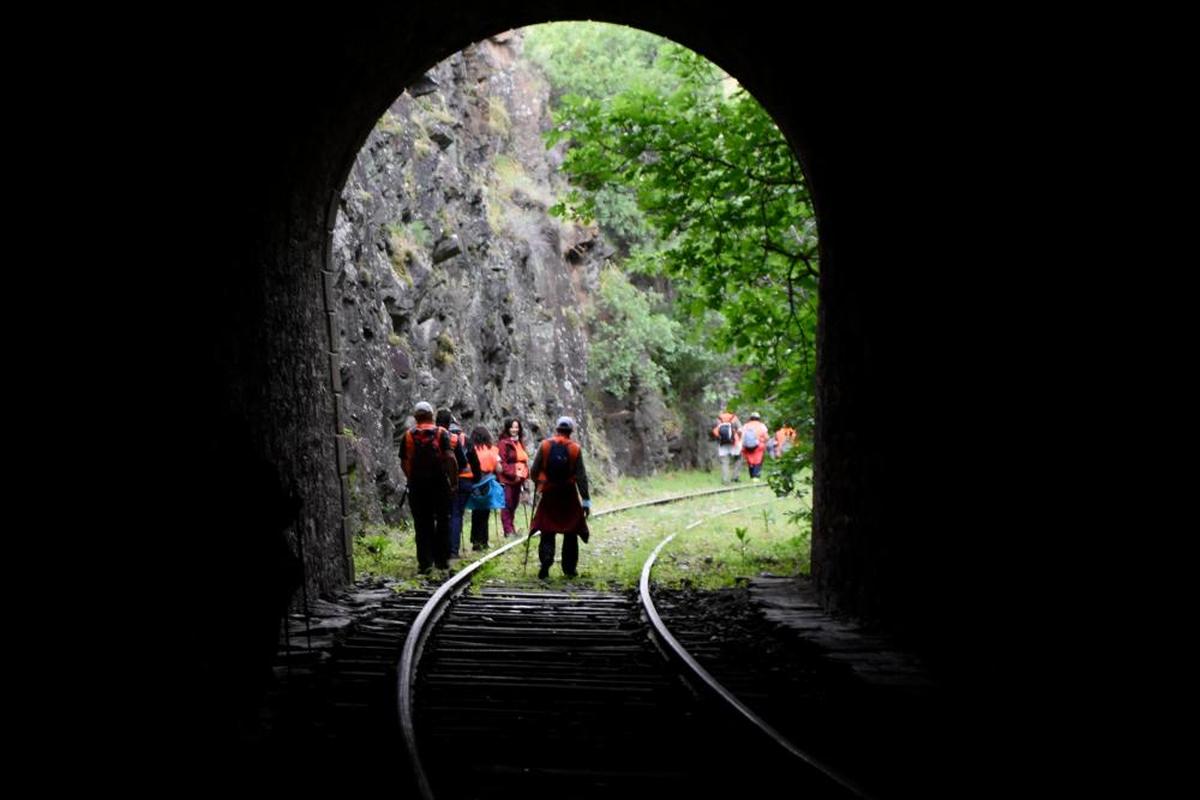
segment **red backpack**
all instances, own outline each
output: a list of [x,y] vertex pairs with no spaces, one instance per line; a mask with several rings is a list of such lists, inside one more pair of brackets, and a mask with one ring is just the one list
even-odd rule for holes
[[406,443],[403,467],[406,475],[410,481],[419,478],[429,479],[439,476],[445,478],[448,487],[452,489],[457,486],[459,467],[453,451],[444,448],[443,437],[449,436],[445,429],[437,426],[428,428],[411,428],[405,433]]

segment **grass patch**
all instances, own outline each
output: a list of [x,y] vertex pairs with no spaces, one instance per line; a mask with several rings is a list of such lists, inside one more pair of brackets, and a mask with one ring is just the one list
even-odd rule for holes
[[488,127],[503,139],[507,139],[511,133],[512,125],[509,113],[503,99],[492,95],[488,100]]
[[377,121],[376,126],[380,131],[394,135],[405,133],[405,125],[404,121],[389,110]]
[[[443,100],[437,95],[428,95],[416,98],[415,103],[418,108],[423,114],[436,121],[446,125],[452,126],[458,123],[457,117],[448,110]],[[437,102],[432,98],[438,97]]]
[[364,526],[363,531],[353,539],[353,553],[356,579],[387,578],[400,582],[399,589],[417,588],[421,583],[417,578],[417,568],[415,544],[411,528],[404,526],[371,525]]
[[440,367],[444,368],[456,361],[456,348],[453,339],[445,332],[440,333],[435,342],[434,362]]
[[[802,505],[796,498],[778,498],[762,483],[756,489],[705,497],[598,517],[590,521],[591,541],[580,546],[579,576],[569,584],[602,590],[636,588],[644,561],[661,540],[672,533],[679,534],[660,556],[652,576],[656,583],[674,588],[685,586],[707,589],[734,586],[764,572],[785,575],[809,573],[810,529],[804,520],[798,525],[788,521],[788,514]],[[622,478],[614,483],[604,500],[594,503],[597,511],[628,503],[719,487],[719,475],[700,472],[671,472],[645,479]],[[523,569],[523,553],[503,557],[487,578],[479,578],[476,583],[535,584],[538,562],[534,540],[527,569]],[[750,505],[747,509],[715,517],[685,532],[686,525],[720,511]],[[565,583],[557,564],[551,571],[551,586]],[[745,532],[740,540],[736,534],[739,529]]]
[[809,527],[783,523],[784,514],[796,507],[795,498],[773,498],[766,503],[705,522],[693,530],[682,533],[660,554],[653,575],[656,584],[672,588],[693,587],[703,589],[712,589],[737,585],[763,572],[782,575],[808,574],[810,570],[811,535]]
[[397,277],[412,288],[413,280],[407,266],[423,253],[431,249],[433,242],[433,234],[421,220],[415,220],[407,224],[395,222],[387,225],[389,255],[393,270]]
[[[590,543],[580,545],[579,577],[565,582],[558,564],[551,570],[551,587],[625,591],[636,587],[644,561],[661,540],[671,533],[679,533],[660,555],[652,576],[657,584],[672,588],[689,587],[708,589],[734,586],[764,572],[782,575],[809,574],[810,530],[807,522],[793,523],[787,520],[799,507],[808,507],[793,497],[778,498],[762,483],[757,488],[596,517],[590,521]],[[354,541],[357,576],[391,578],[406,586],[419,584],[412,531],[405,528],[370,526]],[[594,497],[595,510],[720,487],[719,473],[671,472],[643,479],[625,477],[614,482],[602,498]],[[527,567],[524,544],[489,563],[472,576],[472,592],[486,586],[541,586],[536,577],[539,565],[536,539],[531,542]],[[455,568],[461,569],[487,553],[472,553],[468,541]],[[707,520],[689,531],[683,528],[722,509],[747,508]],[[507,543],[493,522],[490,538],[493,548]],[[527,508],[519,508],[516,517],[518,532],[527,526]]]
[[[720,488],[720,473],[716,471],[669,471],[646,477],[622,476],[595,493],[606,501],[603,507],[609,507],[650,499],[705,490]],[[603,506],[597,505],[597,511]]]

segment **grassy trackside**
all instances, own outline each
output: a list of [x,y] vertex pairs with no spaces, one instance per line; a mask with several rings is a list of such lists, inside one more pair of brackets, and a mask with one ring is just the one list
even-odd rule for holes
[[[557,563],[551,571],[550,587],[621,589],[636,586],[644,560],[658,543],[670,533],[680,532],[659,557],[653,578],[672,587],[686,584],[702,588],[726,587],[763,572],[786,575],[809,572],[809,524],[788,522],[788,514],[802,507],[797,498],[776,498],[764,484],[752,489],[597,517],[590,521],[591,541],[581,546],[578,578],[567,582]],[[402,585],[416,585],[416,563],[411,531],[377,530],[356,540],[356,564],[360,577],[372,574],[400,581]],[[648,499],[719,488],[719,478],[712,472],[668,473],[647,479],[620,479],[602,497],[594,497],[594,511]],[[524,563],[524,545],[489,564],[475,576],[474,586],[537,585],[537,539],[532,540],[527,568]],[[469,565],[479,554],[470,553],[469,547],[458,567]],[[493,528],[490,541],[493,547],[507,543]],[[517,510],[518,530],[525,524],[525,511]],[[691,522],[706,520],[692,530],[682,530]],[[714,514],[745,506],[749,508],[719,516]],[[744,540],[738,538],[737,529],[744,530]]]

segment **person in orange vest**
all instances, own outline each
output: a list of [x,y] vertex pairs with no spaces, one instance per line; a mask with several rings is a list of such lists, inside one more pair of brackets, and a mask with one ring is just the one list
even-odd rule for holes
[[591,507],[588,481],[580,446],[570,438],[575,425],[570,417],[564,416],[557,419],[555,436],[543,440],[536,451],[530,470],[530,477],[537,482],[540,498],[530,529],[542,532],[539,547],[540,570],[537,577],[547,579],[555,558],[555,534],[562,534],[563,541],[561,566],[565,577],[575,578],[578,561],[578,540],[587,541],[589,533],[586,521]]
[[759,480],[769,434],[758,413],[753,412],[744,427],[742,433],[742,456],[746,461],[753,482]]
[[[493,442],[487,427],[481,425],[474,428],[471,435],[471,443],[479,464],[480,476],[474,487],[475,495],[482,491],[480,485],[491,476],[493,482],[498,464],[498,451]],[[473,508],[471,514],[471,536],[472,550],[486,550],[489,546],[488,536],[489,518],[492,508],[489,503],[472,504]]]
[[731,460],[734,459],[732,469],[733,475],[732,479],[737,482],[740,469],[740,447],[741,423],[737,416],[727,410],[718,414],[717,423],[712,430],[712,438],[716,439],[718,444],[718,458],[721,464],[722,478],[722,484],[730,484]]
[[775,435],[776,449],[776,457],[781,456],[793,446],[796,437],[796,433],[795,429],[785,425],[781,427],[777,430]]
[[500,513],[504,537],[515,534],[514,513],[519,503],[523,489],[529,475],[529,459],[523,444],[524,432],[522,422],[516,418],[511,418],[505,422],[504,430],[498,441],[499,459],[498,477],[504,488],[505,496],[505,506]]
[[449,560],[460,559],[462,528],[465,508],[473,489],[474,483],[482,477],[477,456],[473,448],[467,446],[467,437],[449,410],[444,408],[437,411],[437,424],[448,429],[450,436],[451,448],[459,468],[457,487],[452,494],[449,515]]
[[402,468],[407,479],[407,495],[413,519],[419,573],[427,574],[434,565],[439,569],[448,569],[450,488],[442,455],[450,452],[450,438],[447,429],[435,425],[433,407],[426,401],[416,403],[413,413],[415,424],[404,433],[400,440],[399,453]]

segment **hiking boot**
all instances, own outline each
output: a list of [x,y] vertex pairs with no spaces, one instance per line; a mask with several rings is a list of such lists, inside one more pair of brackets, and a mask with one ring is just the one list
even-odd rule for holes
[[538,578],[542,580],[549,580],[549,566],[542,566],[539,570],[538,574]]

